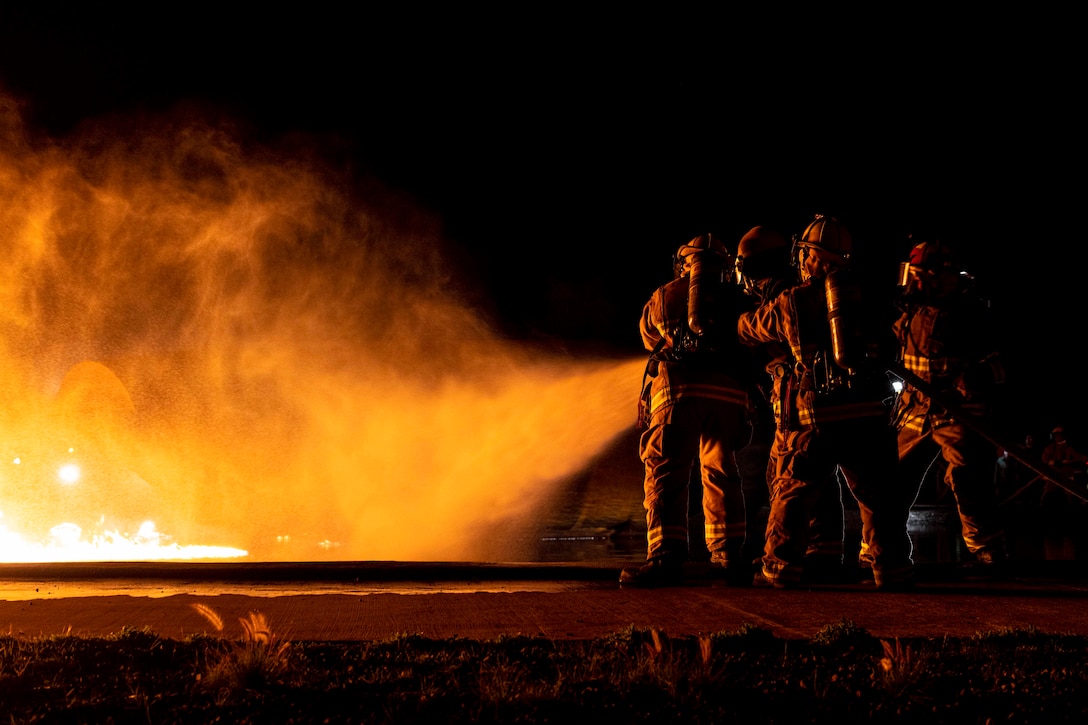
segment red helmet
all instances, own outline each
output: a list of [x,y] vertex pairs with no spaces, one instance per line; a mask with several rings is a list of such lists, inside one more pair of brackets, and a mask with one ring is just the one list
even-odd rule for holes
[[909,256],[909,264],[919,269],[934,271],[958,267],[958,261],[956,253],[950,246],[937,239],[930,241],[924,241],[916,244],[912,249]]
[[958,253],[948,244],[938,239],[934,239],[916,243],[912,248],[909,254],[908,261],[899,265],[898,283],[900,287],[905,287],[909,284],[912,274],[930,279],[940,273],[948,273],[969,278],[961,267]]

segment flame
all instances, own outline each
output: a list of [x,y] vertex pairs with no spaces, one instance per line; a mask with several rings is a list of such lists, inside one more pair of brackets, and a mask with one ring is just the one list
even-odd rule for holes
[[199,545],[181,545],[169,541],[156,530],[153,522],[144,522],[135,535],[127,535],[117,531],[105,531],[87,539],[78,525],[71,523],[62,523],[50,528],[48,541],[42,542],[28,541],[23,536],[0,525],[0,546],[4,550],[3,563],[95,562],[104,561],[161,561],[207,559],[228,559],[245,557],[248,552],[230,547]]
[[[0,93],[0,238],[6,263],[0,272],[0,445],[8,445],[0,475],[0,509],[4,510],[1,559],[45,561],[243,556],[253,560],[508,560],[530,556],[533,524],[573,477],[632,425],[643,359],[583,358],[505,342],[466,298],[467,276],[448,260],[436,218],[373,180],[356,178],[301,145],[258,146],[244,138],[237,122],[180,112],[158,117],[94,119],[65,139],[41,138],[23,124],[17,101]],[[151,519],[169,535],[148,536],[142,525]]]

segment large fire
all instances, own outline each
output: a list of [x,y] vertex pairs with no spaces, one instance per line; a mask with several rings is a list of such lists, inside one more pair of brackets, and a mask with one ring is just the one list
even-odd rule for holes
[[373,183],[365,193],[305,152],[248,145],[229,123],[179,117],[98,120],[64,139],[41,138],[23,124],[17,102],[0,94],[0,241],[5,252],[0,284],[0,561],[39,561],[245,558],[251,561],[340,560],[515,560],[528,556],[533,521],[570,479],[632,426],[642,360],[578,360],[508,345],[458,296],[456,271],[444,257],[437,221]]

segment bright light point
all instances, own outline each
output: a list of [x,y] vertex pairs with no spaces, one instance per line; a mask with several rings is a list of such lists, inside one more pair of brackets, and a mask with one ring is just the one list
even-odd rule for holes
[[13,464],[16,465],[20,465],[21,463],[21,459],[18,457],[17,457],[13,459]]
[[892,386],[893,390],[897,393],[901,393],[903,389],[903,383],[897,380],[892,382]]
[[160,540],[160,534],[157,530],[154,521],[145,521],[140,525],[135,538],[137,542],[144,543],[158,544]]
[[70,485],[75,483],[81,478],[81,472],[77,464],[67,464],[58,469],[58,476],[62,483]]
[[56,544],[61,546],[72,547],[79,543],[82,535],[82,530],[78,525],[71,523],[62,523],[51,528],[49,533]]

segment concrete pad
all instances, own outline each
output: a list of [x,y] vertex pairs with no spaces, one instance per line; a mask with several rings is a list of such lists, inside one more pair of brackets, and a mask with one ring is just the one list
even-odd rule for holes
[[373,641],[409,633],[437,639],[455,637],[486,641],[507,634],[562,640],[604,637],[629,627],[656,628],[673,637],[735,631],[747,625],[764,628],[783,638],[810,638],[825,627],[847,620],[879,637],[968,637],[997,630],[1034,628],[1046,633],[1088,635],[1088,576],[1073,563],[1032,567],[1003,582],[967,580],[948,567],[922,569],[917,590],[907,593],[879,593],[864,585],[822,586],[794,591],[716,586],[695,570],[689,586],[653,590],[621,589],[616,583],[619,570],[611,567],[569,566],[357,563],[216,567],[145,565],[63,565],[30,568],[0,567],[0,632],[15,636],[37,637],[64,634],[103,637],[126,629],[145,630],[170,639],[217,631],[193,605],[205,606],[222,619],[224,636],[241,637],[240,620],[255,611],[265,615],[273,631],[288,640]]

